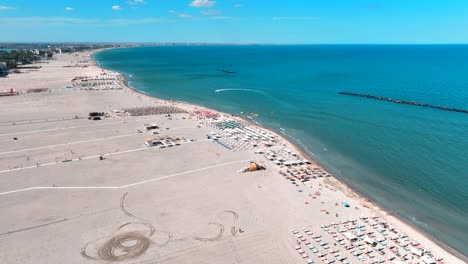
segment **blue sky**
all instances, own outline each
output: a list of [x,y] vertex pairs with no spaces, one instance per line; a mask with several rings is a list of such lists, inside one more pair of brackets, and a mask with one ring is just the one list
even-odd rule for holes
[[468,43],[468,0],[215,0],[45,0],[0,0],[0,42],[31,42],[35,41],[52,42],[72,41],[94,42],[98,41],[149,42],[183,42],[300,44],[329,43]]

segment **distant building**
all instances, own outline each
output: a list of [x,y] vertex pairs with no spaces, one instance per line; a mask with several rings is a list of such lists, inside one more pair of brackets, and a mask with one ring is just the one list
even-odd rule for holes
[[8,70],[8,68],[6,62],[0,62],[0,72],[3,72]]
[[61,47],[62,53],[71,53],[75,52],[75,49],[71,47],[63,47],[62,49]]

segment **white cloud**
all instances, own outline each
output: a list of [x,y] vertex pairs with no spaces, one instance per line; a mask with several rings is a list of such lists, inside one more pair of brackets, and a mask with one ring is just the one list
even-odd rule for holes
[[12,17],[8,18],[4,17],[6,18],[0,18],[0,22],[16,24],[21,24],[23,23],[28,25],[49,24],[90,24],[97,23],[100,21],[97,19],[83,19],[79,18],[59,17]]
[[136,19],[111,19],[109,20],[95,19],[73,18],[67,17],[0,17],[0,24],[6,24],[11,23],[11,25],[24,27],[43,26],[59,26],[75,24],[82,25],[102,26],[123,25],[150,24],[159,23],[164,21],[162,19],[153,17]]
[[233,7],[236,8],[240,8],[244,6],[241,4],[234,4]]
[[169,10],[168,12],[177,16],[180,18],[192,18],[194,17],[190,14],[185,13],[181,13],[175,10]]
[[211,16],[210,18],[214,20],[225,20],[232,19],[236,19],[235,17],[225,16]]
[[192,15],[183,13],[181,13],[177,15],[181,18],[192,18]]
[[111,24],[129,25],[146,24],[151,24],[158,23],[162,22],[162,20],[158,18],[143,18],[139,19],[113,19],[105,22]]
[[212,10],[206,10],[199,12],[202,14],[208,16],[220,15],[223,12],[220,10],[216,10],[210,9]]
[[274,17],[271,19],[276,20],[318,20],[321,18],[317,17]]
[[75,10],[74,8],[70,7],[66,7],[65,10],[71,12]]
[[0,6],[0,11],[9,10],[15,10],[16,8],[15,7],[7,6]]
[[121,10],[121,7],[118,5],[114,5],[113,7],[112,5],[112,10],[117,11]]
[[132,5],[145,4],[145,0],[130,0],[132,1],[128,1],[128,4]]
[[204,0],[195,0],[189,4],[191,5],[189,6],[196,7],[211,7],[215,5],[216,3],[216,1]]

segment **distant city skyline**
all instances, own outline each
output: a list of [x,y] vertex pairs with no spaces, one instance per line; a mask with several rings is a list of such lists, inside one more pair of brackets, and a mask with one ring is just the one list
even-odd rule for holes
[[354,0],[313,1],[308,0],[273,1],[255,0],[104,0],[99,1],[79,0],[58,1],[46,0],[39,1],[23,0],[0,0],[0,42],[178,42],[199,43],[318,44],[463,44],[468,43],[468,15],[468,1],[462,0],[415,0],[411,1],[399,0]]

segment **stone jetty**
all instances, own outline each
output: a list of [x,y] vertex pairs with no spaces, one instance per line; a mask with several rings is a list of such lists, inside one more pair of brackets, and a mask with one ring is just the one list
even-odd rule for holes
[[412,105],[416,106],[432,108],[447,111],[466,113],[468,114],[468,110],[442,106],[432,105],[424,103],[418,103],[420,102],[402,100],[384,97],[366,94],[355,93],[343,91],[338,94],[359,97],[383,101],[386,101],[394,103]]

